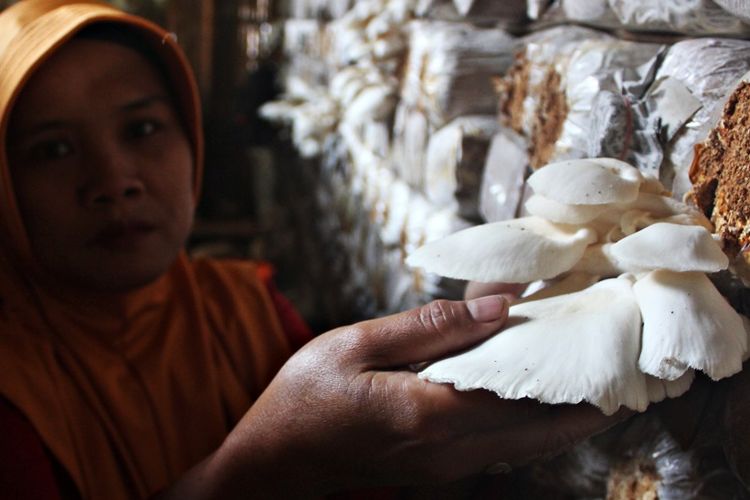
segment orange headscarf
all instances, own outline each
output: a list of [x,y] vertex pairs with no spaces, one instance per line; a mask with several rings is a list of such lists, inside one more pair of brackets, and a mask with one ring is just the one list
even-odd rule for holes
[[99,22],[118,23],[142,36],[163,63],[193,147],[195,162],[195,189],[198,193],[203,151],[199,99],[192,73],[174,37],[149,21],[121,12],[101,2],[88,0],[24,0],[0,13],[0,394],[30,419],[48,449],[70,475],[83,497],[113,499],[142,498],[166,486],[216,448],[291,353],[267,291],[251,263],[205,261],[191,262],[183,253],[159,281],[114,299],[96,300],[44,289],[35,279],[36,264],[16,201],[6,153],[7,127],[11,110],[26,81],[47,58],[85,26]]

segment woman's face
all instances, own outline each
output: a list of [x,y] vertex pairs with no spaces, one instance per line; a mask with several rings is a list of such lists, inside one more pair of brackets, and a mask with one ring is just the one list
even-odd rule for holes
[[193,195],[193,158],[190,145],[161,75],[147,59],[134,50],[109,42],[75,38],[65,45],[34,74],[22,92],[12,112],[8,140],[8,153],[15,192],[35,257],[55,280],[65,285],[98,292],[131,290],[155,280],[171,265],[184,244],[191,228],[195,201]]

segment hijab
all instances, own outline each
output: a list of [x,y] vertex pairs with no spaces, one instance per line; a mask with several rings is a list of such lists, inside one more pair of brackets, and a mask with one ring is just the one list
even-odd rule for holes
[[190,67],[174,36],[152,23],[94,0],[22,0],[0,13],[0,394],[27,417],[54,458],[67,472],[84,498],[143,498],[163,488],[219,446],[226,435],[268,383],[291,352],[270,297],[253,264],[240,262],[190,261],[183,251],[166,273],[155,282],[108,300],[93,300],[45,289],[34,277],[39,272],[14,193],[7,155],[8,120],[14,104],[28,79],[53,53],[87,26],[103,23],[121,26],[144,42],[161,64],[192,147],[195,167],[194,192],[198,195],[202,171],[203,145],[199,94]]

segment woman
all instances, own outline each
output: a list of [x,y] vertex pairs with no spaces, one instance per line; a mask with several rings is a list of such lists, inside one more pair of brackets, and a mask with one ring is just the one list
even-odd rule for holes
[[438,301],[413,311],[334,330],[317,338],[288,360],[307,334],[250,263],[188,259],[182,248],[190,229],[201,177],[202,159],[199,101],[192,75],[173,37],[159,27],[95,1],[24,0],[0,14],[0,232],[0,425],[15,438],[0,442],[0,476],[6,490],[30,497],[143,498],[159,493],[163,498],[305,497],[364,486],[450,480],[480,472],[498,462],[518,464],[559,448],[614,423],[590,407],[551,408],[518,401],[505,401],[481,392],[461,394],[446,386],[424,383],[404,367],[468,347],[497,331],[507,316],[507,301],[494,295],[467,302]]

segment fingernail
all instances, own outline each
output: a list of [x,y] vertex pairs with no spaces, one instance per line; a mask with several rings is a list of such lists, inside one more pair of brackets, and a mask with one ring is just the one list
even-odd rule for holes
[[467,307],[473,319],[478,322],[491,322],[500,319],[506,312],[508,305],[507,300],[498,295],[493,295],[474,299],[467,302]]

